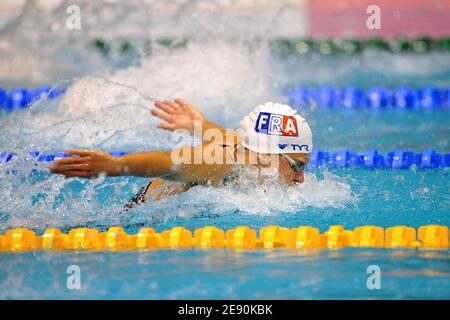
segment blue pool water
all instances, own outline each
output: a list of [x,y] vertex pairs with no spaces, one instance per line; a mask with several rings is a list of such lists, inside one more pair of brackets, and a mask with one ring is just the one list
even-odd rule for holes
[[[0,273],[2,288],[1,298],[94,299],[186,299],[393,299],[449,299],[448,252],[417,252],[413,250],[357,249],[348,248],[341,250],[317,250],[301,251],[285,250],[240,252],[219,250],[183,250],[169,251],[98,253],[88,252],[72,253],[68,252],[58,253],[54,252],[14,254],[1,254],[2,267]],[[78,265],[81,269],[81,290],[68,290],[66,286],[66,268],[71,265]],[[381,290],[368,290],[366,283],[369,276],[366,272],[368,265],[378,265],[381,270]]]
[[[53,152],[75,147],[130,151],[165,149],[178,145],[167,132],[156,129],[157,122],[148,112],[155,98],[167,99],[181,97],[196,104],[212,120],[229,128],[236,128],[240,118],[259,104],[268,101],[289,101],[282,93],[284,88],[298,84],[308,86],[329,85],[338,86],[355,85],[363,88],[382,85],[392,89],[403,84],[414,88],[432,85],[444,88],[450,86],[450,55],[443,53],[412,54],[368,53],[352,56],[323,56],[315,54],[281,59],[271,54],[266,46],[233,41],[221,34],[190,42],[185,49],[152,48],[152,54],[120,60],[102,56],[88,48],[86,42],[99,35],[95,26],[67,42],[64,33],[48,34],[34,24],[52,25],[53,14],[39,15],[39,10],[29,9],[24,16],[35,23],[11,25],[4,32],[15,58],[9,62],[19,71],[12,73],[0,67],[0,86],[9,89],[15,86],[68,85],[68,92],[58,99],[38,102],[27,109],[0,114],[0,150],[10,150],[19,154],[13,161],[0,164],[0,233],[15,227],[26,227],[40,233],[50,226],[66,230],[78,226],[88,226],[103,229],[113,225],[122,225],[129,234],[138,231],[137,225],[149,225],[160,231],[176,226],[192,229],[212,225],[225,229],[246,225],[256,229],[269,225],[278,225],[291,228],[303,225],[318,227],[323,233],[331,225],[341,224],[348,230],[363,225],[391,226],[404,225],[415,227],[430,224],[450,225],[449,169],[372,170],[359,168],[337,169],[309,169],[304,184],[293,187],[274,185],[254,186],[250,180],[238,186],[207,187],[197,186],[185,193],[120,214],[123,204],[148,181],[143,178],[101,178],[93,180],[65,179],[46,173],[45,163],[37,173],[30,162],[22,161],[30,150]],[[254,251],[208,250],[166,250],[142,252],[36,252],[0,254],[0,299],[78,298],[193,299],[221,298],[306,299],[362,298],[389,299],[413,298],[448,299],[450,295],[449,251],[362,249],[347,248],[340,250],[267,250]],[[375,148],[383,153],[397,149],[407,149],[418,152],[432,148],[443,154],[450,151],[450,109],[427,110],[346,110],[305,107],[298,109],[313,129],[315,147],[330,151],[348,149],[361,152]],[[81,268],[81,290],[68,290],[66,268],[75,264]],[[370,264],[381,268],[381,290],[369,290],[366,284]],[[118,28],[106,29],[116,38],[125,37],[140,44],[148,36]],[[111,12],[119,12],[128,26],[139,14],[112,7]],[[36,59],[32,73],[20,74],[20,66]]]

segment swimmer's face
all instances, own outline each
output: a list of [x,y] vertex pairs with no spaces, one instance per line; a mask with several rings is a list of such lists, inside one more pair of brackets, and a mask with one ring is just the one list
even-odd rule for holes
[[[280,156],[279,163],[279,172],[281,180],[285,182],[290,185],[296,183],[304,183],[304,169],[298,172],[293,169],[287,159]],[[297,153],[295,154],[291,154],[287,155],[294,161],[299,161],[306,165],[309,161],[309,154],[301,153]]]
[[[260,167],[267,168],[269,167],[278,169],[278,176],[280,180],[290,185],[297,183],[304,183],[304,171],[302,170],[298,172],[294,170],[288,160],[283,157],[279,155],[260,155],[259,159],[261,160],[259,164]],[[309,161],[309,154],[301,153],[291,153],[287,155],[293,160],[296,161],[300,161],[306,165]],[[268,161],[269,156],[271,160]]]

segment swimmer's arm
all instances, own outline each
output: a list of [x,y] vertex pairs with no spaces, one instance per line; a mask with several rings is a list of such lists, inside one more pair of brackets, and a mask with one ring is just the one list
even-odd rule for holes
[[119,157],[114,157],[104,152],[96,150],[68,150],[67,153],[73,156],[59,159],[54,161],[50,167],[50,171],[55,174],[61,174],[67,177],[84,177],[89,178],[98,176],[103,174],[109,176],[144,176],[148,177],[161,176],[171,173],[171,165],[170,152],[164,151],[144,152],[126,155]]
[[236,131],[231,129],[226,129],[210,121],[205,119],[202,129],[202,141],[205,143],[215,143],[223,145],[229,145],[229,146],[237,144],[238,139]]
[[173,150],[173,154],[178,154],[179,156],[192,161],[185,161],[177,166],[178,168],[170,178],[177,181],[181,181],[189,183],[206,184],[216,184],[222,182],[224,178],[232,173],[232,165],[234,162],[233,156],[219,144],[211,143],[206,143],[196,147],[184,147]]
[[141,152],[132,154],[128,154],[114,159],[118,166],[118,172],[111,172],[110,176],[128,176],[151,177],[165,176],[172,174],[172,163],[170,155],[170,151],[155,151],[151,152]]
[[[167,179],[188,183],[209,184],[213,184],[221,182],[223,178],[231,173],[232,169],[231,165],[232,159],[227,159],[230,155],[221,147],[217,145],[208,143],[195,147],[187,146],[168,151],[145,152],[127,155],[118,158],[119,165],[122,169],[120,175],[145,176],[155,177],[156,176],[163,176]],[[211,153],[215,156],[215,152],[220,152],[215,159],[218,163],[214,163]]]
[[[211,162],[210,156],[201,157],[202,153],[210,144],[194,147],[184,147],[167,151],[161,151],[143,152],[125,155],[120,157],[113,157],[107,153],[95,150],[68,150],[67,153],[76,156],[59,159],[53,162],[50,167],[50,171],[55,174],[61,174],[67,177],[80,177],[89,178],[98,176],[102,174],[109,176],[125,176],[158,177],[164,176],[168,179],[190,183],[214,183],[222,181],[223,177],[227,175],[231,172],[231,161],[226,162],[227,153],[223,153],[220,164],[209,164]],[[184,159],[184,161],[173,161],[173,159]],[[218,148],[218,150],[223,150],[223,148]],[[208,154],[212,154],[209,150]]]

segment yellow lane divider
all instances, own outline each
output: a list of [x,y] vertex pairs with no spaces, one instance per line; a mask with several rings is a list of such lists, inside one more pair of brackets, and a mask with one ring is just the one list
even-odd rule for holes
[[122,227],[110,227],[105,233],[91,228],[78,228],[70,230],[68,234],[62,233],[59,229],[53,228],[48,229],[40,236],[36,236],[34,231],[23,228],[8,230],[4,235],[0,235],[0,251],[6,252],[17,251],[56,250],[110,250],[114,251],[131,250],[165,249],[188,248],[230,248],[234,249],[279,248],[294,248],[298,249],[315,248],[370,247],[383,248],[439,248],[444,249],[449,247],[449,227],[440,225],[429,225],[419,227],[418,232],[413,228],[405,226],[396,226],[385,229],[375,226],[366,226],[358,227],[353,230],[345,230],[343,226],[333,225],[322,235],[317,227],[303,226],[291,229],[278,226],[269,226],[260,229],[258,239],[256,231],[246,226],[242,226],[226,231],[213,226],[209,226],[197,229],[193,233],[183,227],[177,227],[158,233],[152,228],[148,227],[141,228],[137,234],[128,235]]

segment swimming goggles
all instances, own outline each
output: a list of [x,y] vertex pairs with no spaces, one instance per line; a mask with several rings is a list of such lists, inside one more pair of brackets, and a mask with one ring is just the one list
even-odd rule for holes
[[281,156],[282,157],[287,160],[291,167],[295,172],[301,172],[305,169],[306,165],[304,162],[292,159],[291,157],[286,154],[280,154]]

